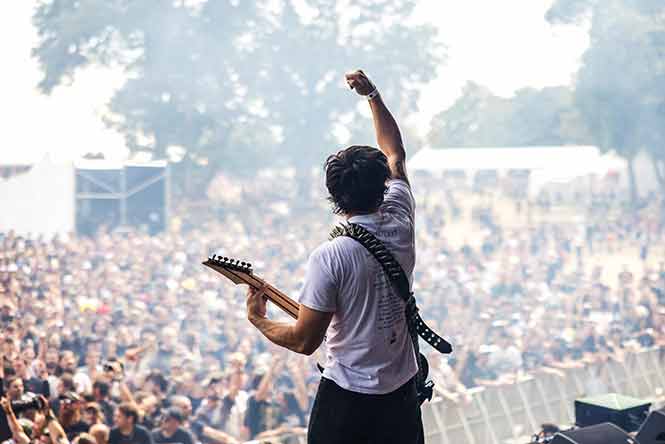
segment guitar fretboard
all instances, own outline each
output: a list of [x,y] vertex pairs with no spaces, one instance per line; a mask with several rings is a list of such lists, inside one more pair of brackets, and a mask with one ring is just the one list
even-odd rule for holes
[[202,264],[214,270],[228,278],[236,284],[243,283],[248,285],[255,289],[259,289],[266,286],[264,293],[267,298],[294,319],[298,319],[299,304],[278,289],[267,283],[262,279],[256,276],[249,270],[245,270],[241,271],[227,267],[222,263],[209,259]]

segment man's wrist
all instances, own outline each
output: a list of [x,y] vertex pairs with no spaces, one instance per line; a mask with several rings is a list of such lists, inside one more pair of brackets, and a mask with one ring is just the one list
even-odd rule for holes
[[374,88],[366,97],[368,101],[370,101],[379,96],[379,92],[377,88]]
[[267,318],[255,314],[251,314],[247,317],[251,324],[253,324],[257,329],[261,330],[262,321],[266,320]]

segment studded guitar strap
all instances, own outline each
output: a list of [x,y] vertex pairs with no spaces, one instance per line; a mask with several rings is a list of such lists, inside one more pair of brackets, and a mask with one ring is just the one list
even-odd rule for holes
[[403,299],[406,305],[405,312],[408,329],[418,361],[417,385],[419,401],[421,404],[426,399],[431,399],[433,382],[424,382],[427,374],[427,362],[420,353],[419,348],[418,336],[422,337],[425,341],[441,353],[447,354],[452,352],[452,346],[426,325],[419,314],[414,295],[411,291],[406,274],[399,263],[381,241],[377,239],[374,235],[358,224],[349,223],[336,226],[330,233],[330,240],[340,236],[350,237],[365,247],[379,263],[390,280],[399,296]]

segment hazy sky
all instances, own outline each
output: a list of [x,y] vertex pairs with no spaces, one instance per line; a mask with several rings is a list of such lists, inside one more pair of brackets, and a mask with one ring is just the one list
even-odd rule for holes
[[[466,81],[471,80],[487,86],[497,94],[509,96],[517,89],[526,86],[542,87],[552,85],[569,84],[576,69],[581,55],[588,44],[588,36],[585,28],[552,26],[544,21],[544,13],[553,0],[420,0],[417,15],[418,20],[429,21],[439,29],[441,40],[448,46],[448,61],[439,71],[437,80],[424,87],[420,113],[413,117],[413,122],[424,135],[427,131],[431,117],[451,104]],[[0,118],[3,123],[2,145],[0,149],[0,163],[15,160],[36,160],[49,151],[56,158],[70,158],[91,151],[103,151],[110,157],[121,157],[126,153],[122,137],[104,127],[100,117],[114,89],[122,84],[122,75],[104,69],[89,69],[78,74],[74,85],[60,87],[49,97],[41,96],[35,88],[40,77],[37,64],[30,56],[30,50],[37,38],[30,17],[36,0],[21,0],[3,3],[0,25],[4,35],[0,42],[0,50],[4,57],[4,67],[0,81]],[[343,83],[340,81],[340,93],[345,93]]]

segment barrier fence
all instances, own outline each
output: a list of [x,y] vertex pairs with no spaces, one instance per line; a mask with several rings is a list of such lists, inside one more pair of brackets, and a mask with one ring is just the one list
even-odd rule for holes
[[563,426],[574,425],[574,400],[583,397],[613,392],[651,401],[656,405],[663,404],[665,391],[665,373],[662,369],[665,359],[665,349],[655,349],[627,354],[624,360],[593,364],[582,368],[563,369],[564,376],[548,373],[525,376],[520,382],[503,386],[474,389],[469,402],[454,403],[448,400],[438,399],[426,405],[423,412],[427,444],[505,444],[518,438],[538,433],[543,423],[551,423]]
[[[503,444],[516,442],[523,443],[528,442],[528,437],[540,431],[542,423],[553,423],[564,427],[574,425],[574,401],[579,398],[613,392],[651,401],[655,407],[665,403],[665,348],[655,348],[650,350],[626,354],[624,360],[592,364],[584,367],[561,370],[564,376],[545,372],[526,376],[518,382],[511,385],[471,388],[471,401],[455,403],[439,398],[424,404],[423,415],[427,444]],[[277,444],[306,444],[306,437],[300,434],[276,437],[255,442]]]

